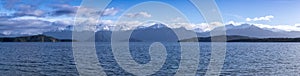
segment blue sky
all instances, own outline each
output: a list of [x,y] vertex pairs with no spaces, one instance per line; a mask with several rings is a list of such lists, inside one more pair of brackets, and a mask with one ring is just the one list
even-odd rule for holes
[[[1,0],[0,15],[0,33],[5,34],[30,34],[41,33],[53,30],[63,30],[72,25],[72,20],[75,16],[77,8],[81,5],[81,0]],[[259,27],[264,28],[273,28],[285,30],[290,31],[300,31],[300,28],[297,27],[300,26],[300,18],[299,11],[298,7],[300,7],[300,0],[216,0],[216,3],[223,18],[223,22],[225,23],[239,24],[244,23],[255,24]],[[206,26],[201,26],[205,21],[200,13],[192,3],[187,0],[113,0],[104,11],[99,11],[103,14],[102,22],[107,24],[112,23],[118,19],[122,15],[131,18],[138,16],[138,17],[147,19],[160,18],[164,19],[167,21],[176,21],[181,19],[176,17],[178,16],[171,13],[170,12],[170,16],[166,16],[171,18],[165,18],[165,16],[159,17],[155,17],[155,12],[139,11],[124,13],[134,6],[141,3],[149,1],[154,1],[163,3],[171,6],[179,10],[193,25],[180,25],[191,29],[196,28],[200,28],[207,29]],[[169,12],[159,8],[152,8],[160,12],[164,11]],[[133,23],[139,23],[138,21]]]
[[272,24],[276,25],[285,24],[292,25],[300,22],[300,14],[299,16],[300,11],[298,7],[300,7],[300,0],[216,0],[216,1],[223,16],[225,21],[229,21],[231,20],[241,22],[243,22],[245,18],[252,18],[265,16],[270,15],[274,16],[274,18],[270,21],[259,21],[256,23],[261,23]]
[[[300,11],[298,7],[300,7],[300,0],[216,0],[216,2],[223,17],[224,22],[234,21],[237,22],[247,22],[245,18],[251,18],[268,16],[270,15],[275,17],[270,20],[271,21],[251,21],[251,23],[261,23],[273,25],[293,25],[299,23],[300,23],[300,14],[299,16]],[[177,8],[187,16],[191,22],[198,23],[204,22],[204,20],[201,15],[198,11],[192,4],[192,3],[186,0],[151,0],[154,1],[158,1],[167,3]],[[141,3],[146,1],[148,0],[132,0],[128,1],[122,0],[117,0],[119,1],[114,1],[107,7],[113,7],[121,9],[120,13],[115,16],[120,16],[121,13],[125,11],[129,8],[136,4]]]
[[[286,24],[290,25],[298,23],[300,23],[300,15],[298,15],[300,12],[298,8],[299,6],[300,8],[300,0],[216,0],[216,2],[223,17],[224,22],[232,21],[241,22],[246,22],[246,18],[250,18],[261,17],[271,15],[275,17],[270,21],[258,21],[255,23],[259,23],[278,24]],[[191,22],[198,23],[204,22],[202,17],[200,13],[198,11],[192,4],[192,3],[187,0],[149,0],[152,1],[157,1],[166,3],[171,5],[177,8],[187,16]],[[56,1],[50,0],[42,0],[38,1],[34,0],[20,0],[23,2],[16,3],[16,5],[25,4],[31,4],[36,6],[40,9],[46,10],[50,10],[53,9],[49,7],[49,5],[54,4],[68,4],[74,6],[79,6],[81,2],[81,0],[64,0],[60,1],[54,0]],[[129,8],[135,5],[140,3],[150,1],[148,0],[114,0],[109,4],[108,8],[112,7],[118,9],[119,11],[116,15],[108,17],[105,18],[109,19],[114,19],[118,18],[121,14]],[[1,2],[1,13],[12,13],[16,10],[8,10],[4,7],[9,3],[5,3],[5,0]],[[8,0],[8,2],[14,1],[12,0]]]
[[[149,1],[156,1],[166,3],[174,7],[179,10],[187,17],[188,17],[191,22],[195,22],[200,23],[204,21],[204,20],[201,15],[197,9],[192,3],[187,0],[131,0],[127,1],[123,0],[114,0],[116,1],[112,1],[112,3],[107,7],[114,7],[122,9],[120,12],[123,12],[135,5],[141,3]],[[123,13],[120,13],[116,16],[119,16]]]

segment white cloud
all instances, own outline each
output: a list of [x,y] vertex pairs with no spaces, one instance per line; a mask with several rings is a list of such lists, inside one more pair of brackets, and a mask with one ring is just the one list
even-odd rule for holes
[[296,24],[293,26],[300,27],[300,24]]
[[13,10],[14,10],[13,16],[19,17],[22,16],[34,16],[41,17],[46,15],[46,11],[44,10],[38,9],[38,7],[33,6],[35,5],[25,4],[18,4],[20,5],[16,5]]
[[178,28],[183,27],[187,29],[188,30],[193,30],[199,32],[199,31],[202,32],[210,31],[217,27],[224,25],[220,22],[212,22],[210,23],[201,23],[197,24],[189,23],[181,23],[167,24],[168,27],[173,28]]
[[139,26],[143,26],[143,22],[137,21],[123,21],[116,23],[116,28],[112,29],[116,31],[119,30],[132,30]]
[[131,18],[143,17],[148,18],[152,17],[152,15],[146,12],[140,12],[136,13],[129,13],[124,16]]
[[115,22],[111,20],[101,20],[100,23],[103,24],[113,24]]
[[[104,9],[103,11],[98,10],[94,8],[79,6],[74,6],[67,4],[56,4],[52,5],[52,8],[56,9],[50,13],[54,16],[70,15],[73,16],[78,13],[82,13],[84,17],[85,16],[99,16],[97,15],[106,16],[112,16],[116,15],[119,11],[119,10],[113,7]],[[80,9],[79,11],[77,10]]]
[[228,25],[231,24],[235,26],[238,26],[242,24],[245,24],[245,22],[240,22],[230,21],[228,22],[224,25]]
[[102,14],[104,16],[113,16],[117,14],[119,10],[116,9],[112,7],[113,8],[108,8],[103,11]]
[[[137,27],[142,26],[147,27],[151,26],[155,24],[155,22],[143,23],[145,22],[135,21],[122,21],[117,23],[111,20],[104,20],[100,21],[101,24],[105,24],[103,25],[99,28],[97,29],[100,30],[98,29],[111,30],[115,31],[124,30],[122,31],[127,30],[132,30],[136,28]],[[193,30],[199,32],[199,31],[196,30],[200,30],[200,32],[203,32],[210,31],[217,27],[222,26],[223,24],[219,22],[212,22],[210,23],[201,23],[197,24],[189,23],[172,23],[166,24],[167,27],[172,28],[180,28],[182,27],[188,30]]]
[[243,24],[248,24],[253,25],[260,28],[269,30],[274,31],[300,31],[300,24],[288,25],[274,25],[264,24],[252,23],[238,22],[230,21],[226,23],[226,25],[231,24],[236,25],[234,26],[239,26]]
[[177,17],[170,20],[170,21],[175,23],[178,22],[176,23],[180,22],[183,22],[184,20],[184,19],[180,17]]
[[[300,27],[299,27],[292,25],[275,25],[261,24],[251,24],[260,28],[268,29],[272,31],[279,31],[277,30],[286,31],[300,31]],[[295,25],[297,25],[296,23]]]
[[53,30],[57,30],[58,28],[65,27],[64,25],[52,25],[52,23],[47,21],[37,20],[33,20],[34,19],[30,20],[6,20],[0,21],[0,25],[3,25],[1,26],[0,27],[0,33],[7,35],[12,34],[18,35],[27,34],[33,35],[34,34],[41,34],[41,33]]
[[[158,23],[160,22],[149,22],[133,21],[123,21],[117,22],[110,20],[102,20],[101,19],[100,24],[104,24],[102,25],[98,28],[98,30],[101,29],[117,31],[121,30],[125,31],[123,30],[132,30],[140,26],[144,27],[148,27]],[[187,29],[188,30],[193,30],[198,28],[202,30],[203,28],[205,31],[209,31],[215,27],[220,25],[222,23],[214,22],[210,24],[204,23],[197,24],[187,23],[164,23],[167,27],[172,28],[178,28],[183,27]]]
[[256,17],[252,19],[250,18],[246,18],[246,21],[269,21],[275,17],[271,15],[267,15],[269,16],[260,17]]
[[183,27],[189,30],[194,30],[192,29],[197,28],[197,25],[196,24],[186,23],[175,23],[167,25],[168,27],[173,28],[178,28]]

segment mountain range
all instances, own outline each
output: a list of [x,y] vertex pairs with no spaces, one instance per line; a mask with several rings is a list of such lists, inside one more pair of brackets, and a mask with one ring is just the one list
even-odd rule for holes
[[[152,41],[167,42],[175,42],[179,40],[195,38],[196,37],[189,33],[196,33],[198,38],[199,37],[204,38],[211,37],[210,32],[219,29],[218,27],[210,31],[203,32],[201,29],[187,30],[187,29],[183,27],[179,28],[174,28],[172,29],[168,27],[168,26],[164,24],[157,23],[147,27],[145,26],[140,26],[133,30],[114,31],[117,33],[119,33],[119,35],[122,35],[122,33],[127,33],[132,32],[130,36],[130,37],[129,41],[133,41],[137,42],[142,41],[154,42]],[[226,30],[226,35],[229,36],[233,37],[240,36],[254,38],[296,38],[300,37],[300,31],[273,31],[269,29],[260,28],[254,25],[246,24],[236,25],[230,24],[225,26]],[[59,39],[72,39],[72,31],[70,30],[58,30],[54,31],[46,32],[40,35],[43,35]],[[112,31],[108,30],[100,30],[96,32],[95,33],[95,41],[98,42],[110,42],[111,40]],[[177,31],[184,38],[179,39],[174,31]],[[0,38],[7,37],[19,37],[17,36],[9,36],[2,34],[0,34]],[[86,42],[87,41],[92,41],[90,40],[94,38],[87,38]],[[26,36],[31,36],[29,35],[23,35]],[[124,40],[119,40],[122,41],[126,41]]]
[[[176,34],[173,30],[178,31],[184,35],[184,39],[192,38],[195,36],[191,35],[186,35],[186,33],[196,33],[194,32],[198,30],[197,29],[193,30],[188,30],[183,27],[179,28],[175,28],[172,30],[171,28],[167,27],[167,25],[158,23],[147,27],[143,26],[135,28],[137,29],[132,30],[131,29],[132,33],[130,37],[130,41],[162,41],[160,42],[168,41],[166,42],[173,41],[177,41],[179,40]],[[268,29],[260,28],[254,25],[246,24],[242,24],[237,26],[235,25],[230,24],[225,26],[226,30],[226,35],[231,36],[242,36],[258,38],[295,38],[300,37],[300,31],[273,31]],[[43,35],[50,36],[60,39],[71,39],[72,37],[72,31],[66,30],[62,30],[64,31],[55,31],[47,32],[43,33]],[[106,30],[101,30],[96,32],[95,33],[95,41],[100,42],[109,42],[111,41],[111,37],[112,31]],[[196,32],[198,38],[199,37],[210,37],[210,31],[206,31],[208,32]],[[130,31],[117,31],[117,33],[127,33]],[[218,27],[214,29],[211,31],[218,29]]]
[[[268,29],[260,28],[254,25],[246,24],[242,24],[238,26],[237,26],[230,24],[225,26],[226,30],[226,35],[236,35],[252,37],[263,38],[295,38],[300,37],[300,31],[273,31]],[[203,33],[199,33],[200,35],[198,36],[202,37],[206,37],[210,36],[210,32],[201,32]],[[216,28],[214,29],[219,29],[217,28]]]

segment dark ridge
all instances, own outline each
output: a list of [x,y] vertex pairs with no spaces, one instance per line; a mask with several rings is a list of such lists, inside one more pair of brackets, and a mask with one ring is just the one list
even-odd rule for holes
[[34,35],[32,36],[28,36],[14,37],[8,37],[0,38],[0,42],[71,42],[76,40],[66,39],[58,39],[53,37],[42,35]]

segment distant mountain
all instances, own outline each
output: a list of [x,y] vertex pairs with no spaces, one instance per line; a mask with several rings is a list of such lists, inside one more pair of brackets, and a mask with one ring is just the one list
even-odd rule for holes
[[62,31],[58,30],[56,31],[54,31],[44,32],[43,35],[54,37],[60,39],[72,39],[72,31],[68,30],[60,30]]
[[225,26],[227,30],[228,29],[241,29],[248,28],[254,25],[246,24],[237,25],[229,24]]
[[259,37],[281,37],[286,35],[283,34],[278,32],[268,31],[270,30],[265,30],[255,26],[251,25],[251,26],[245,28],[235,29],[228,29],[226,32],[227,35],[240,35],[244,36]]
[[[176,35],[172,30],[173,29],[168,28],[166,25],[162,24],[154,24],[154,25],[147,27],[138,27],[138,28],[134,30],[124,31],[115,31],[116,34],[121,37],[125,37],[123,35],[129,34],[129,32],[131,32],[129,40],[131,42],[141,42],[141,41],[145,42],[149,42],[158,41],[165,42],[174,41],[174,42],[178,41],[178,39]],[[111,40],[112,35],[112,31],[99,31],[95,33],[95,41],[98,42],[110,42]],[[123,39],[121,40],[117,40],[120,41],[127,41]],[[90,39],[92,39],[91,37]],[[90,41],[89,39],[88,41]]]
[[0,38],[0,42],[71,42],[74,40],[66,39],[57,39],[53,37],[42,35],[33,35],[35,36],[30,36],[16,37],[10,37]]
[[158,23],[159,24],[155,24],[147,28],[157,29],[164,28],[168,28],[166,25]]
[[281,33],[285,35],[284,38],[295,38],[300,37],[300,32],[298,31],[281,31],[276,33]]
[[191,31],[193,31],[197,33],[205,32],[204,31],[204,30],[200,28],[196,28]]
[[[175,42],[179,40],[179,38],[177,36],[178,34],[183,35],[184,38],[189,38],[194,37],[191,33],[194,31],[187,30],[184,28],[178,28],[172,29],[163,24],[155,24],[153,25],[145,28],[139,29],[137,29],[133,30],[133,31],[130,38],[136,39],[146,42],[155,42],[153,41],[162,42]],[[177,30],[177,34],[175,33]]]
[[167,42],[172,41],[177,41],[178,39],[176,35],[172,30],[173,29],[168,28],[166,25],[160,24],[154,24],[156,25],[152,25],[152,26],[141,29],[136,29],[132,31],[130,39],[131,38],[138,39],[144,41],[163,41]]
[[[129,40],[131,42],[142,42],[140,41],[147,42],[175,42],[179,40],[176,35],[175,31],[180,32],[177,34],[183,35],[184,38],[187,38],[196,37],[191,34],[189,34],[193,32],[194,31],[187,30],[184,28],[177,28],[172,30],[172,29],[163,24],[155,24],[148,27],[139,27],[134,30],[122,31],[113,31],[120,37],[125,37],[125,35],[127,35],[131,32]],[[95,34],[95,41],[98,42],[110,42],[111,40],[112,35],[112,31],[97,31]],[[116,40],[119,41],[127,41],[124,39],[120,39],[122,40]],[[94,38],[90,38],[86,41],[90,41]]]
[[1,34],[0,32],[0,37],[5,37],[6,35],[5,34]]
[[[287,31],[277,31],[277,32],[265,29],[260,28],[254,25],[247,24],[243,24],[238,26],[231,25],[227,25],[225,26],[226,28],[226,35],[236,35],[245,36],[261,38],[289,38],[300,37],[300,32],[298,31],[289,32]],[[210,32],[201,32],[203,33],[198,33],[198,36],[201,37],[208,37],[210,36]],[[217,30],[220,28],[216,28],[213,30]]]
[[[300,38],[260,38],[250,37],[244,36],[240,36],[234,35],[236,36],[226,36],[226,40],[224,41],[229,42],[300,42]],[[177,41],[179,42],[212,42],[211,39],[211,38],[220,39],[225,37],[224,34],[223,36],[219,36],[205,37],[200,37],[185,39]],[[215,40],[217,41],[212,41],[215,42],[224,42],[220,40]],[[198,39],[198,41],[193,41],[197,39]]]
[[[186,39],[179,40],[179,42],[211,42],[211,40],[212,38],[219,39],[220,42],[225,36],[226,37],[226,41],[234,40],[249,39],[257,39],[254,37],[243,36],[235,35],[228,36],[227,34],[227,36],[223,35],[221,36],[217,36],[207,37],[197,37]],[[198,40],[199,41],[194,41],[194,40]],[[222,39],[220,39],[221,37]],[[218,43],[218,40],[217,41]]]
[[98,42],[110,42],[111,41],[111,37],[112,31],[99,31],[95,33],[95,41]]

